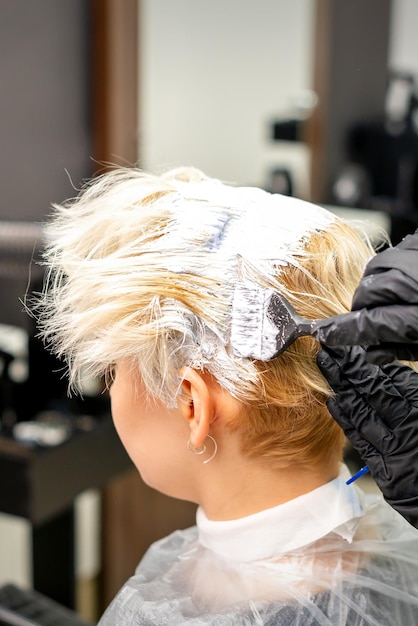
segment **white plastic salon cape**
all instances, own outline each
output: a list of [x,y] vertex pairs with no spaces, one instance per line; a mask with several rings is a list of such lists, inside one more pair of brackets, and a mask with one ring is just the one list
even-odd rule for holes
[[99,626],[186,626],[214,625],[219,626],[251,625],[278,626],[418,626],[418,532],[376,494],[364,494],[354,485],[346,486],[347,470],[343,467],[338,478],[309,493],[277,507],[238,520],[215,522],[208,520],[200,508],[197,514],[197,526],[183,531],[178,531],[151,546],[133,575],[121,589],[99,622]]

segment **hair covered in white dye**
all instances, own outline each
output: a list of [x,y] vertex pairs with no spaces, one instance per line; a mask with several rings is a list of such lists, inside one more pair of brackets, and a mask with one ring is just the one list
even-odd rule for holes
[[[346,311],[371,250],[347,224],[322,208],[296,199],[269,193],[257,188],[235,187],[209,178],[194,168],[181,168],[156,177],[133,168],[115,170],[91,181],[76,198],[54,208],[54,214],[47,227],[48,243],[45,254],[48,278],[45,290],[38,303],[41,331],[46,342],[67,363],[71,386],[77,387],[81,371],[97,376],[108,373],[118,361],[128,359],[141,376],[150,394],[171,406],[175,405],[180,383],[179,368],[188,366],[211,373],[229,392],[246,404],[265,407],[276,406],[292,413],[301,402],[324,406],[329,390],[313,362],[318,345],[310,338],[299,339],[289,350],[271,363],[262,363],[235,356],[230,345],[232,299],[236,281],[243,278],[282,291],[300,314],[312,319]],[[248,426],[248,454],[256,429]],[[299,379],[300,390],[295,388],[295,377]],[[260,437],[258,449],[262,455],[262,442]]]

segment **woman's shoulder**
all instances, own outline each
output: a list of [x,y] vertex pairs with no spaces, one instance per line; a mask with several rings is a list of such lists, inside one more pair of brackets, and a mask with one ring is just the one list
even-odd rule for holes
[[195,526],[184,529],[177,530],[155,542],[150,546],[136,569],[136,574],[144,572],[149,568],[153,570],[160,567],[165,569],[171,564],[177,561],[181,556],[183,552],[191,549],[197,542],[198,527]]

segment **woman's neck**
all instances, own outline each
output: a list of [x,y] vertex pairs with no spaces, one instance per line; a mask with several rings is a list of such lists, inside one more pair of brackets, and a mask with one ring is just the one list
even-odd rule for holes
[[217,469],[214,464],[212,475],[201,495],[200,504],[209,520],[220,521],[238,519],[277,506],[307,493],[334,479],[338,475],[339,469],[338,463],[331,469],[327,468],[307,470],[295,467],[277,470],[273,470],[253,461],[245,459],[238,463],[221,463]]

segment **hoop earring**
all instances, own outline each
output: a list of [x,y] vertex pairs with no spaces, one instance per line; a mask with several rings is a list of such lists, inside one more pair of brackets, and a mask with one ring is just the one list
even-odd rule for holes
[[[195,448],[189,439],[187,442],[187,446],[190,452],[197,455],[201,455],[205,453],[207,449],[207,447],[205,443],[200,447],[202,448]],[[214,450],[211,456],[202,463],[206,464],[213,460],[214,457],[216,456],[218,447],[216,441],[211,435],[207,435],[206,439],[207,438],[211,440],[214,446]]]

